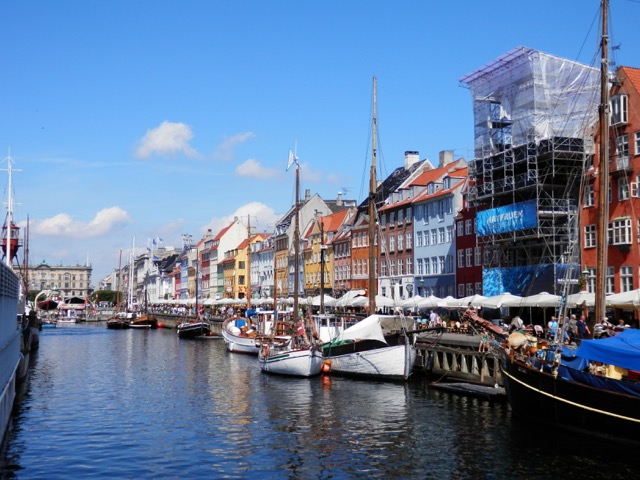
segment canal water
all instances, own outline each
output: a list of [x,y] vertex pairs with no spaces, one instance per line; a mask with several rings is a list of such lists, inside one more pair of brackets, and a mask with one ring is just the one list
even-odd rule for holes
[[561,478],[566,479],[637,478],[640,468],[636,452],[561,435],[513,420],[508,406],[430,389],[420,375],[406,385],[323,377],[303,379],[273,377],[261,373],[255,357],[228,353],[220,339],[179,340],[174,330],[108,330],[103,323],[62,326],[41,332],[39,351],[33,356],[31,378],[16,416],[3,464],[2,479],[178,479],[464,479]]

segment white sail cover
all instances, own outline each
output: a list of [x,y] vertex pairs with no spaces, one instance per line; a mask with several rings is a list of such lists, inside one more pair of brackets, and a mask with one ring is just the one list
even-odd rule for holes
[[358,339],[377,340],[385,343],[384,332],[398,331],[405,327],[408,319],[407,317],[392,315],[384,315],[374,314],[369,316],[352,326],[344,330],[339,336],[337,340],[354,340]]

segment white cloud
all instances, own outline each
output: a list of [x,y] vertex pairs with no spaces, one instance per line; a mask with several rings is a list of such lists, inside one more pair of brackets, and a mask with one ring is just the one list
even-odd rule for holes
[[190,127],[183,123],[177,123],[164,121],[158,127],[148,130],[142,139],[139,141],[134,154],[138,158],[147,158],[155,154],[161,155],[166,154],[173,154],[181,152],[189,157],[197,157],[199,153],[188,144],[194,136]]
[[242,222],[246,224],[249,216],[251,221],[252,232],[263,232],[272,233],[276,223],[281,217],[272,208],[260,202],[251,202],[240,207],[233,213],[227,216],[221,217],[215,217],[211,218],[207,225],[202,228],[202,233],[206,233],[207,229],[211,229],[215,236],[221,229],[229,225],[237,216]]
[[227,139],[216,147],[213,157],[225,161],[229,161],[233,160],[234,154],[234,148],[238,145],[246,142],[256,135],[252,132],[247,132],[243,133],[237,134]]
[[51,236],[63,236],[77,238],[83,238],[96,237],[104,235],[119,225],[133,223],[127,212],[119,207],[114,206],[99,211],[89,223],[84,223],[73,219],[70,215],[63,213],[59,214],[47,219],[41,220],[35,220],[31,222],[30,227],[35,234]]
[[265,167],[259,163],[256,159],[248,159],[237,167],[235,171],[240,176],[246,177],[261,178],[273,178],[278,176],[282,172],[277,170],[270,168]]

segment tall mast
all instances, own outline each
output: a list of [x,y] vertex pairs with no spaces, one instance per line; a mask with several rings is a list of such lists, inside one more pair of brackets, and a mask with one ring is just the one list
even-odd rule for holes
[[127,305],[128,310],[132,308],[133,300],[133,290],[134,280],[133,276],[134,272],[134,264],[133,266],[134,261],[135,239],[135,234],[132,241],[132,247],[130,255],[129,264],[129,280],[128,284]]
[[377,144],[377,81],[375,75],[373,78],[373,95],[372,118],[372,158],[370,170],[370,180],[368,210],[369,221],[368,228],[369,255],[368,262],[369,275],[368,282],[369,314],[375,313],[376,301],[375,303],[376,290],[375,239],[375,210],[376,184],[376,166]]
[[246,271],[246,279],[247,285],[246,290],[247,310],[251,309],[251,267],[250,263],[251,259],[251,238],[250,219],[250,215],[247,215],[248,218],[247,223],[247,232],[248,244],[247,248]]
[[599,130],[600,135],[599,154],[598,210],[597,231],[595,313],[595,322],[599,321],[605,317],[606,311],[607,251],[608,249],[607,234],[609,218],[608,192],[609,186],[609,124],[610,118],[609,95],[608,19],[608,10],[609,0],[601,0],[602,33],[601,38],[601,71],[600,75],[601,87],[601,102],[599,106]]
[[293,319],[296,323],[298,313],[299,275],[299,166],[296,160],[296,169],[295,214],[295,221],[293,238],[294,244],[294,280],[293,303]]

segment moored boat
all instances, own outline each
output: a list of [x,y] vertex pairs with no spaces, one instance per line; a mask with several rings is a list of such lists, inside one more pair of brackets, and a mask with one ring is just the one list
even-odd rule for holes
[[106,325],[107,329],[125,329],[129,328],[130,323],[132,314],[128,312],[117,312],[116,314],[107,320]]
[[191,339],[196,338],[202,336],[207,336],[211,335],[211,326],[209,322],[199,319],[197,320],[186,321],[181,323],[177,326],[177,334],[179,338],[186,339]]
[[411,317],[373,314],[343,331],[336,339],[322,345],[322,351],[332,374],[337,374],[354,377],[395,381],[406,381],[412,373],[417,354],[412,336],[413,325],[414,321]]

